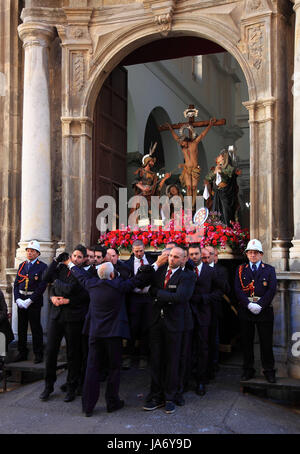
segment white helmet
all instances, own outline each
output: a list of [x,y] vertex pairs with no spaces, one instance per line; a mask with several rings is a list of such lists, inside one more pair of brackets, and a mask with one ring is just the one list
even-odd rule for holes
[[39,242],[35,240],[31,240],[28,244],[26,248],[27,251],[28,248],[33,249],[39,252],[40,254],[40,246]]
[[246,251],[252,250],[259,251],[261,253],[263,253],[262,245],[260,241],[256,239],[254,239],[249,241],[247,246]]

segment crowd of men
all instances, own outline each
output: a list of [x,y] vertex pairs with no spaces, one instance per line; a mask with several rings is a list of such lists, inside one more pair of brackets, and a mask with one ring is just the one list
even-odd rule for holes
[[[137,240],[132,245],[132,256],[127,260],[120,260],[118,250],[97,245],[87,248],[82,245],[75,246],[71,254],[64,252],[54,259],[48,268],[39,258],[41,245],[35,240],[31,240],[26,248],[27,260],[20,264],[14,286],[14,296],[18,309],[18,354],[16,361],[27,360],[27,329],[30,322],[35,363],[43,362],[43,335],[40,318],[44,290],[50,286],[50,306],[45,353],[45,387],[40,396],[40,400],[47,401],[54,390],[56,379],[57,361],[62,339],[66,340],[67,372],[66,382],[61,388],[65,393],[64,402],[72,402],[78,395],[82,395],[82,409],[86,416],[91,416],[99,398],[100,382],[106,381],[105,398],[108,412],[119,410],[124,406],[124,401],[119,398],[120,370],[131,368],[136,357],[139,368],[144,369],[149,365],[151,384],[143,409],[150,412],[163,406],[166,413],[173,414],[177,406],[185,405],[184,394],[194,379],[194,390],[199,397],[205,395],[207,385],[216,372],[218,364],[220,316],[230,290],[226,268],[219,264],[217,250],[209,246],[202,248],[197,243],[185,248],[170,242],[160,254],[146,253],[143,241]],[[237,297],[243,352],[243,380],[249,380],[255,376],[253,347],[255,324],[258,329],[263,370],[267,381],[276,382],[272,347],[273,319],[272,300],[276,291],[276,277],[274,268],[262,262],[263,250],[259,240],[250,240],[245,251],[249,262],[239,266],[236,273],[234,288]]]

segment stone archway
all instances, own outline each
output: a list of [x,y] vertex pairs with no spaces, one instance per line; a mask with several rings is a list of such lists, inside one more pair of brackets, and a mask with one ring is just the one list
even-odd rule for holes
[[[251,202],[251,231],[252,235],[260,237],[265,245],[265,249],[271,252],[272,242],[272,231],[268,230],[272,223],[272,213],[271,200],[268,198],[266,188],[272,188],[272,172],[270,160],[266,159],[266,154],[270,156],[271,150],[266,150],[265,145],[272,143],[273,125],[272,113],[274,106],[275,99],[271,97],[265,98],[266,93],[271,91],[270,86],[267,91],[261,87],[262,83],[255,67],[246,56],[245,48],[247,44],[240,41],[235,33],[231,33],[212,21],[199,20],[177,21],[172,28],[170,36],[180,36],[184,34],[202,37],[210,39],[224,47],[238,62],[246,78],[249,94],[249,100],[245,105],[249,111],[250,121],[250,142],[251,182],[252,192],[250,198]],[[159,34],[153,30],[153,26],[138,26],[128,31],[114,33],[106,44],[105,48],[97,47],[91,63],[90,77],[86,87],[84,99],[81,109],[81,117],[90,117],[92,111],[95,96],[109,71],[114,67],[129,53],[140,45],[158,38]],[[266,176],[264,181],[259,183],[265,187],[258,192],[263,199],[261,203],[253,203],[257,200],[258,176],[263,165]],[[264,214],[259,213],[258,206],[264,207]],[[268,85],[268,81],[264,81],[263,86]],[[262,91],[264,96],[262,100]]]

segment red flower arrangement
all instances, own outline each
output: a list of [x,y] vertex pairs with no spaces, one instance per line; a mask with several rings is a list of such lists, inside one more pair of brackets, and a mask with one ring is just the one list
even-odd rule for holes
[[[130,226],[125,228],[107,232],[100,236],[99,242],[106,247],[111,247],[119,249],[124,249],[131,252],[133,242],[141,239],[146,247],[152,247],[155,249],[163,249],[167,243],[174,242],[180,245],[187,246],[191,241],[192,236],[195,231],[195,226],[192,226],[191,222],[184,221],[184,216],[181,230],[175,230],[174,219],[165,227],[160,226],[155,229],[150,225],[142,229],[138,228],[132,230]],[[238,222],[232,223],[232,227],[228,227],[220,222],[216,213],[211,213],[204,225],[201,232],[200,246],[203,247],[209,245],[221,249],[229,246],[233,252],[238,253],[244,252],[246,245],[249,240],[249,233],[248,229],[242,229]]]

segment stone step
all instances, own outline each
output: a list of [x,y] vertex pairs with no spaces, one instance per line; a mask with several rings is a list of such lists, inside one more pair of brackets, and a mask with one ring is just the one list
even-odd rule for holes
[[266,381],[265,377],[260,376],[246,381],[241,380],[240,382],[241,388],[243,393],[251,393],[258,394],[262,397],[266,397],[278,400],[291,402],[295,404],[300,404],[300,380],[287,377],[276,377],[277,383],[270,383]]
[[[5,363],[4,374],[2,371],[3,379],[3,389],[6,389],[6,382],[11,382],[21,384],[25,384],[34,382],[43,379],[45,375],[45,362],[35,364],[30,360],[25,361]],[[67,362],[63,361],[59,361],[57,364],[57,370],[61,370],[67,368]]]

